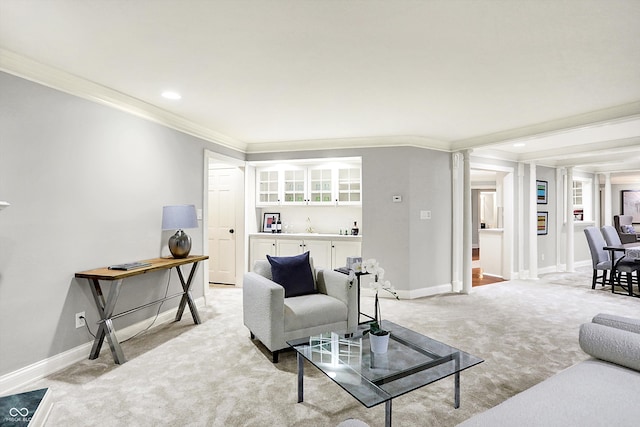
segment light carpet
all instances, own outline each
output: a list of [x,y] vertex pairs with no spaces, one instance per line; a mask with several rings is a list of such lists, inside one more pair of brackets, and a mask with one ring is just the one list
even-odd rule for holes
[[[309,364],[305,370],[305,403],[296,403],[296,358],[293,352],[282,353],[279,364],[271,363],[269,354],[259,342],[250,340],[248,331],[242,324],[242,290],[234,287],[211,287],[208,306],[199,310],[204,324],[194,326],[188,313],[180,322],[160,326],[122,345],[129,362],[119,366],[114,364],[106,343],[98,359],[83,361],[24,389],[51,387],[53,403],[47,426],[335,426],[349,418],[361,419],[372,426],[384,426],[384,404],[367,409]],[[447,378],[397,398],[393,403],[393,424],[397,426],[452,426],[503,401],[519,392],[588,357],[578,346],[578,326],[602,312],[640,318],[640,299],[613,294],[605,289],[590,290],[590,271],[551,274],[534,281],[510,281],[474,288],[470,295],[449,294],[413,300],[381,300],[383,317],[483,358],[485,362],[461,373],[461,407],[453,409],[453,378]],[[373,307],[373,298],[362,297],[362,308]]]

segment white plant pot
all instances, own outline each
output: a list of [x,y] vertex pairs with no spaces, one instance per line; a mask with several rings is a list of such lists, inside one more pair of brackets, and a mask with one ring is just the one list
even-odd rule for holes
[[387,352],[389,343],[390,333],[380,336],[378,335],[370,334],[370,345],[372,353],[382,354]]

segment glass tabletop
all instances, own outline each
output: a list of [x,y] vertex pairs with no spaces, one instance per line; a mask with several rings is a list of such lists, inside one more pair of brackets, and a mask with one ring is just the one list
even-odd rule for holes
[[351,336],[342,332],[330,332],[287,342],[297,352],[367,407],[371,407],[481,363],[484,360],[474,356],[389,321],[383,321],[383,328],[391,332],[388,351],[383,354],[370,352],[369,335],[362,335],[369,326],[361,324],[356,332]]

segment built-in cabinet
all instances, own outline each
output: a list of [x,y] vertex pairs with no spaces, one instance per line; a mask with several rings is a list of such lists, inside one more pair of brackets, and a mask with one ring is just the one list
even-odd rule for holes
[[323,235],[309,235],[283,234],[279,235],[263,234],[250,235],[250,257],[250,270],[257,259],[266,259],[267,254],[273,256],[292,256],[309,251],[314,263],[314,267],[318,269],[333,269],[345,266],[347,257],[361,257],[361,238],[353,236]]
[[256,202],[258,207],[285,205],[316,205],[320,206],[351,205],[361,205],[361,168],[359,164],[335,166],[322,164],[301,166],[289,165],[285,167],[270,167],[257,169]]

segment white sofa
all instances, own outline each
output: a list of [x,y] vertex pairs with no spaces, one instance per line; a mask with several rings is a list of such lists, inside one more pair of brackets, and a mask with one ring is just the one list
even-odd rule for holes
[[605,314],[599,314],[593,318],[592,322],[581,325],[579,339],[581,348],[593,358],[577,364],[526,390],[498,405],[463,422],[459,426],[469,427],[476,426],[516,426],[521,427],[532,426],[557,427],[576,426],[585,427],[592,426],[631,427],[640,425],[640,320]]
[[311,263],[317,293],[285,298],[284,288],[272,280],[271,266],[267,260],[257,260],[252,272],[245,273],[243,283],[243,313],[244,325],[249,329],[252,339],[257,338],[272,352],[273,362],[277,364],[279,352],[289,347],[286,341],[330,331],[345,331],[356,332],[358,321],[357,281],[350,282],[347,275],[331,270],[319,270],[315,272]]

